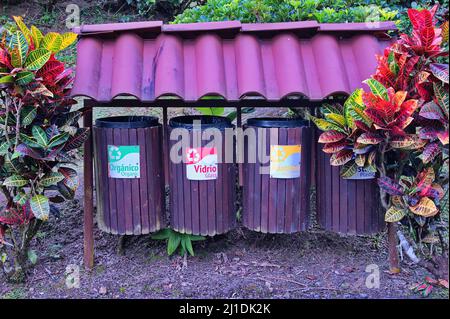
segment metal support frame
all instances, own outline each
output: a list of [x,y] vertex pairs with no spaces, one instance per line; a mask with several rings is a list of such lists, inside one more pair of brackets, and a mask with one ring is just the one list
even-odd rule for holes
[[[164,145],[163,149],[165,177],[166,184],[168,184],[168,141],[167,130],[168,118],[167,109],[173,107],[217,107],[219,103],[221,107],[234,107],[237,111],[237,124],[240,128],[242,124],[242,118],[241,107],[248,107],[319,107],[326,101],[313,101],[302,99],[289,99],[278,101],[270,101],[258,99],[246,99],[238,101],[231,101],[203,100],[192,102],[187,102],[180,100],[159,100],[152,102],[143,102],[133,99],[119,99],[109,102],[98,102],[91,99],[85,99],[82,102],[85,109],[83,121],[84,127],[88,128],[92,131],[84,145],[84,232],[84,264],[87,269],[92,269],[94,265],[94,198],[93,193],[94,189],[93,172],[94,174],[93,159],[93,139],[92,135],[93,117],[93,107],[161,107],[163,111],[163,131]],[[242,186],[242,165],[239,165],[239,182]],[[339,98],[337,99],[332,99],[328,102],[342,102],[343,100]]]

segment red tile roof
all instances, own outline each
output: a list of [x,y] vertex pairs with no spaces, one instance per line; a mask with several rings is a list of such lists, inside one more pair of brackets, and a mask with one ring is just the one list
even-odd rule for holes
[[76,29],[81,36],[78,46],[76,77],[72,91],[72,96],[87,96],[101,102],[108,102],[120,95],[131,95],[144,102],[151,102],[163,96],[174,95],[188,102],[194,102],[206,95],[220,95],[231,103],[249,96],[260,96],[269,101],[278,101],[289,96],[302,96],[315,101],[337,94],[348,94],[355,89],[362,86],[361,82],[370,76],[376,69],[375,54],[380,53],[391,42],[384,32],[396,29],[392,22],[371,23],[319,24],[313,21],[261,24],[242,24],[237,21],[163,25],[160,21],[150,22],[121,23],[98,25],[86,25]]

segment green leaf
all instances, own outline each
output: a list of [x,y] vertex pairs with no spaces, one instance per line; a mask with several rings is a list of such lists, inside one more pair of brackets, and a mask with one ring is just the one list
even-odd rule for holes
[[356,109],[358,110],[362,110],[364,109],[364,105],[362,99],[362,94],[363,90],[361,89],[357,89],[348,97],[344,104],[343,111],[346,122],[348,127],[353,127],[354,115],[353,117],[352,111]]
[[4,180],[3,185],[9,187],[22,187],[29,183],[28,179],[25,178],[19,175],[12,175]]
[[28,199],[29,195],[23,192],[19,192],[13,199],[14,202],[20,205],[25,205]]
[[364,81],[362,82],[367,84],[371,90],[372,93],[377,96],[382,98],[387,101],[389,101],[389,98],[387,90],[381,83],[376,80],[372,78],[371,78]]
[[405,213],[403,209],[400,209],[394,206],[391,206],[387,211],[385,215],[385,222],[388,222],[392,223],[400,221],[405,215]]
[[325,131],[334,130],[343,133],[345,133],[345,130],[341,127],[335,124],[323,119],[317,118],[313,116],[310,116],[310,118],[313,122],[320,130]]
[[186,238],[185,246],[187,251],[188,251],[191,256],[194,256],[194,252],[191,240],[191,237],[190,236]]
[[447,119],[449,115],[449,95],[444,85],[441,85],[437,83],[434,83],[433,86],[434,92],[437,99],[437,101],[442,108],[445,113]]
[[40,180],[40,185],[44,187],[48,187],[56,184],[61,181],[65,178],[64,175],[58,172],[51,172],[47,174]]
[[333,113],[342,115],[342,110],[339,105],[335,105],[324,103],[321,107],[321,113],[325,115],[329,113]]
[[48,140],[47,136],[45,132],[41,127],[37,126],[33,126],[32,130],[32,134],[37,143],[43,147],[47,147],[48,141]]
[[180,244],[181,240],[181,234],[174,232],[172,232],[169,237],[167,247],[167,252],[169,256],[173,254],[176,250]]
[[152,235],[151,238],[155,240],[164,240],[169,238],[169,235],[171,231],[171,230],[167,228],[162,230]]
[[14,83],[14,77],[11,75],[8,75],[0,77],[0,84],[5,84]]
[[21,71],[23,72],[18,72],[15,78],[16,83],[19,85],[26,85],[30,83],[34,78],[34,73],[33,73],[29,71]]
[[40,43],[43,38],[42,32],[36,27],[33,24],[31,27],[31,35],[33,42],[34,46],[37,50],[38,47],[39,49]]
[[42,146],[38,143],[37,142],[34,138],[28,136],[22,133],[20,133],[20,140],[26,145],[32,148],[42,148]]
[[49,59],[51,55],[51,52],[45,49],[37,49],[30,52],[25,62],[25,68],[30,69],[28,70],[36,71],[40,69]]
[[206,239],[204,236],[196,235],[189,235],[191,241],[202,241]]
[[13,18],[16,23],[16,24],[20,30],[26,38],[29,38],[30,34],[30,31],[26,26],[23,21],[23,18],[20,16],[13,16]]
[[346,124],[346,119],[342,115],[334,113],[329,113],[325,115],[325,118],[329,121],[343,128],[345,128]]
[[5,141],[0,143],[0,155],[4,155],[7,154],[10,146],[10,142],[9,144],[8,141]]
[[77,38],[77,34],[72,32],[68,32],[61,35],[62,39],[62,42],[60,47],[59,50],[62,50],[66,48],[76,41]]
[[224,107],[196,107],[196,109],[204,115],[210,115],[219,116],[223,115],[224,111]]
[[30,200],[30,206],[33,213],[36,218],[42,220],[47,220],[49,215],[50,209],[49,201],[47,197],[41,194],[33,196]]
[[24,62],[29,48],[28,43],[24,35],[21,31],[17,31],[11,36],[9,46],[12,49],[11,54],[11,63],[13,67],[18,68],[22,67],[22,66]]
[[24,107],[21,112],[21,117],[22,125],[26,127],[27,126],[28,126],[32,123],[35,118],[37,114],[37,108],[33,106],[26,106],[28,107]]
[[48,148],[52,148],[56,146],[60,145],[66,142],[69,138],[69,133],[65,132],[61,134],[59,134],[51,138],[48,144]]
[[35,265],[37,263],[38,257],[35,250],[30,250],[32,249],[28,250],[27,255],[28,259],[31,263],[31,264]]
[[181,239],[181,247],[179,251],[180,252],[180,256],[184,256],[186,253],[186,243],[187,239],[184,235]]
[[40,47],[55,53],[59,51],[63,42],[63,38],[62,37],[59,33],[53,32],[48,32],[41,41],[40,46]]
[[350,161],[343,165],[341,169],[340,170],[340,174],[342,178],[349,178],[353,176],[357,171],[357,166],[355,162],[356,161]]

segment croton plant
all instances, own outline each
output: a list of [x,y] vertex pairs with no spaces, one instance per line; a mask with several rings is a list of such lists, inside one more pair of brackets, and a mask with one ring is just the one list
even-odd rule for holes
[[72,78],[72,70],[65,67],[64,63],[58,60],[57,55],[76,41],[77,35],[70,32],[62,34],[51,32],[44,35],[36,26],[27,27],[20,17],[14,17],[15,22],[1,27],[0,48],[0,185],[3,195],[0,194],[0,253],[3,269],[9,277],[15,280],[22,280],[29,258],[36,255],[29,251],[30,242],[38,231],[41,224],[59,211],[54,204],[73,197],[78,184],[77,173],[73,165],[77,158],[77,151],[88,136],[87,129],[79,128],[77,123],[82,114],[82,110],[72,110],[72,105],[76,102],[68,96]]
[[365,82],[370,90],[359,89],[353,92],[343,105],[326,105],[322,110],[323,118],[310,117],[318,128],[324,131],[319,138],[319,143],[324,143],[323,151],[331,154],[330,163],[335,166],[341,166],[341,177],[351,177],[359,166],[378,171],[378,181],[382,204],[386,211],[385,220],[390,223],[400,222],[409,228],[413,237],[421,247],[428,247],[430,256],[434,256],[438,249],[445,254],[446,246],[443,233],[449,227],[442,221],[440,211],[446,206],[448,212],[448,147],[449,139],[448,46],[448,21],[443,23],[436,21],[434,16],[437,6],[430,10],[421,10],[409,9],[408,14],[413,28],[412,35],[403,34],[378,57],[378,66],[375,74]]

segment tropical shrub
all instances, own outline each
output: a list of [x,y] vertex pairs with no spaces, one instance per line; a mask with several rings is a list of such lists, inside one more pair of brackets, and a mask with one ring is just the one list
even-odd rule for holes
[[180,233],[168,228],[162,230],[155,234],[153,234],[151,238],[157,240],[163,240],[167,242],[167,253],[169,256],[176,252],[178,249],[181,256],[187,256],[188,252],[192,256],[194,256],[194,252],[192,244],[193,241],[198,241],[205,240],[205,237],[196,235]]
[[[449,133],[448,68],[448,22],[437,25],[435,17],[437,6],[429,10],[408,9],[408,14],[413,30],[411,34],[403,34],[378,57],[378,68],[372,78],[365,81],[371,92],[359,89],[352,93],[343,106],[335,105],[323,107],[323,118],[310,117],[322,132],[318,141],[324,144],[323,151],[331,154],[330,164],[336,166],[341,166],[341,176],[348,177],[352,175],[358,166],[366,166],[377,170],[379,174],[378,182],[382,204],[386,211],[385,220],[393,225],[401,221],[409,229],[412,236],[423,251],[427,250],[433,266],[421,263],[436,274],[437,270],[435,259],[438,251],[448,260],[446,254],[448,242],[443,234],[449,230],[442,218],[440,209],[448,208],[448,155]],[[417,256],[412,252],[411,258],[418,262]]]
[[[181,14],[175,17],[174,23],[202,22],[213,21],[239,20],[246,23],[259,22],[278,22],[312,20],[316,20],[321,23],[334,22],[356,22],[377,21],[396,20],[400,29],[406,28],[410,25],[404,19],[406,9],[413,7],[418,9],[434,6],[435,0],[409,1],[386,1],[378,0],[374,1],[362,0],[341,0],[337,1],[325,0],[318,1],[314,0],[237,0],[230,1],[226,0],[208,0],[204,5],[192,7],[186,10]],[[448,8],[448,0],[443,0],[441,3],[443,8]]]
[[27,264],[27,257],[36,255],[29,251],[30,243],[42,224],[52,215],[59,213],[55,204],[73,197],[78,184],[77,173],[73,165],[77,157],[77,151],[88,136],[88,129],[79,128],[77,123],[82,114],[82,110],[71,110],[74,100],[69,97],[69,86],[72,82],[72,69],[66,69],[64,64],[54,56],[76,41],[76,34],[70,32],[62,34],[51,32],[44,35],[36,26],[27,27],[23,22],[21,17],[14,17],[15,23],[4,28],[0,43],[0,186],[3,196],[0,207],[0,251],[2,255],[3,269],[12,280],[23,280]]

